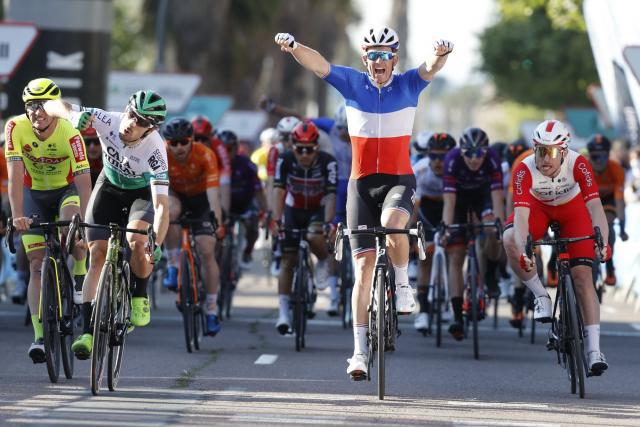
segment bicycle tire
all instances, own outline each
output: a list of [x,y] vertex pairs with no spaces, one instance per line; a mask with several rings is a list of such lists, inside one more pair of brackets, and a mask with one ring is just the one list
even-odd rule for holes
[[479,272],[476,258],[472,257],[470,259],[470,286],[471,308],[471,321],[473,341],[473,347],[474,359],[479,360],[479,338],[478,333],[479,311],[478,289],[479,281]]
[[434,289],[435,298],[432,298],[433,303],[432,304],[431,310],[435,315],[436,337],[436,347],[440,348],[442,345],[442,306],[444,302],[444,284],[442,279],[444,278],[443,261],[441,257],[437,255],[435,269],[436,273],[436,281]]
[[343,247],[343,252],[344,252],[341,264],[341,299],[342,319],[343,329],[351,328],[353,324],[352,315],[351,299],[353,286],[353,275],[352,271],[353,267],[348,248],[344,249],[347,245],[346,241]]
[[[377,357],[377,379],[378,399],[383,401],[385,392],[385,313],[384,313],[386,305],[386,276],[384,271],[381,267],[376,270],[377,296],[378,311],[376,320],[377,324],[377,346],[378,350]],[[382,308],[382,313],[380,312],[380,308]]]
[[116,310],[113,317],[113,323],[114,327],[111,332],[108,357],[108,387],[111,392],[115,391],[120,377],[127,333],[129,325],[131,309],[130,292],[130,274],[129,265],[125,262],[122,269],[122,278],[115,294],[116,296],[115,306]]
[[60,284],[61,288],[62,316],[60,332],[61,357],[64,374],[67,379],[72,379],[74,371],[74,355],[71,349],[75,334],[74,329],[75,324],[74,317],[75,305],[73,301],[73,285],[71,279],[66,272],[66,270],[59,269],[62,273],[63,280]]
[[293,310],[293,326],[295,337],[295,348],[297,352],[300,352],[303,347],[304,325],[304,320],[306,316],[304,305],[304,289],[306,285],[304,282],[304,265],[303,267],[304,260],[302,256],[299,256],[294,277],[293,286],[294,305]]
[[494,309],[493,318],[493,329],[496,330],[498,329],[498,313],[499,297],[495,297],[497,298],[490,298],[492,299],[494,303],[493,305]]
[[59,377],[61,356],[61,343],[59,329],[59,310],[58,297],[56,291],[56,277],[54,267],[49,257],[45,257],[41,271],[41,323],[42,321],[46,365],[49,378],[52,383],[57,383]]
[[101,272],[93,315],[94,322],[93,329],[93,342],[91,356],[91,363],[90,376],[91,390],[93,395],[98,395],[101,387],[107,346],[111,335],[111,292],[114,276],[113,270],[114,266],[110,263],[105,263]]
[[183,326],[186,348],[188,353],[192,353],[195,348],[194,341],[195,337],[194,324],[193,288],[192,285],[193,281],[192,277],[191,265],[187,251],[182,250],[180,253],[180,261],[178,274],[180,298],[180,309],[183,319]]
[[567,308],[569,316],[569,322],[571,329],[571,334],[570,338],[572,358],[575,365],[575,371],[578,389],[578,393],[581,399],[585,397],[585,370],[586,364],[584,355],[583,338],[583,330],[579,316],[578,307],[578,303],[570,274],[565,276],[565,281],[567,300]]
[[221,276],[220,290],[218,296],[218,313],[220,319],[224,319],[226,314],[230,314],[230,310],[228,307],[231,301],[230,295],[232,288],[232,249],[233,244],[231,235],[226,235],[222,245],[221,268],[222,269]]

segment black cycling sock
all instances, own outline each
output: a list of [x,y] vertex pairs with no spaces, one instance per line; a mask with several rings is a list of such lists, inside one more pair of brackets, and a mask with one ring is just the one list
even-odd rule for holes
[[522,311],[524,307],[524,296],[526,288],[523,285],[522,287],[516,288],[514,290],[513,301],[513,305],[514,311],[518,313]]
[[429,308],[428,295],[427,291],[423,292],[419,291],[417,297],[420,307],[420,313],[427,313],[429,312]]
[[461,323],[463,322],[462,312],[463,298],[461,297],[452,297],[451,299],[451,303],[454,314],[454,318],[456,322]]
[[140,278],[135,275],[132,270],[131,274],[132,286],[133,291],[132,292],[132,297],[147,297],[147,285],[150,275],[145,278]]
[[92,307],[92,303],[90,302],[86,302],[82,303],[83,325],[83,334],[90,333],[94,332],[91,326]]
[[607,275],[613,275],[614,273],[614,266],[612,258],[607,261],[606,262],[606,269]]

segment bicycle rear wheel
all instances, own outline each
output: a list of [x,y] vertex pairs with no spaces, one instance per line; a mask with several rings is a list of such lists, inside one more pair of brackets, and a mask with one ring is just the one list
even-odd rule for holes
[[102,382],[105,358],[111,333],[111,292],[115,275],[113,271],[113,265],[109,263],[105,263],[102,270],[98,286],[93,316],[94,320],[93,333],[93,342],[91,356],[91,362],[90,379],[92,394],[97,395],[100,390]]
[[180,298],[180,308],[183,319],[183,324],[186,348],[189,353],[192,353],[195,347],[195,329],[194,320],[195,320],[193,300],[194,300],[193,291],[193,272],[191,268],[191,264],[187,252],[183,250],[180,253],[179,276]]
[[129,266],[125,261],[122,271],[122,279],[117,290],[115,306],[116,310],[113,317],[113,327],[109,343],[108,364],[108,387],[110,391],[115,391],[119,380],[122,364],[127,333],[130,323],[131,304],[130,299],[130,275]]
[[[344,252],[341,264],[341,295],[342,321],[343,329],[351,328],[353,324],[351,300],[353,287],[353,268],[349,248],[343,250]],[[345,242],[344,246],[348,246],[346,242]]]
[[386,276],[384,270],[380,268],[376,270],[375,281],[376,279],[377,303],[378,309],[376,321],[377,323],[377,347],[378,351],[377,356],[377,364],[378,396],[379,400],[383,400],[385,392],[385,323],[386,291]]
[[575,368],[575,378],[580,398],[584,398],[585,394],[585,375],[586,365],[584,353],[583,337],[581,321],[578,309],[578,304],[570,275],[566,275],[565,278],[567,313],[568,311],[568,323],[570,326],[569,336],[572,362]]
[[43,331],[46,365],[49,378],[52,383],[56,383],[59,377],[61,354],[61,340],[58,321],[59,317],[58,289],[54,266],[50,258],[45,257],[41,271],[41,318]]
[[66,270],[59,269],[62,273],[60,285],[62,308],[62,318],[60,324],[60,334],[61,354],[62,364],[66,379],[72,379],[74,370],[74,355],[71,349],[74,337],[74,333],[75,321],[74,317],[76,309],[73,300],[73,287],[71,279],[66,273]]

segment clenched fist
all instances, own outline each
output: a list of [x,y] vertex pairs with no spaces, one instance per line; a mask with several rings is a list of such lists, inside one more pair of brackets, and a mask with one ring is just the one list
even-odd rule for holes
[[295,40],[294,36],[288,33],[278,33],[275,37],[276,44],[280,45],[281,50],[285,52],[291,52],[297,48],[297,43]]
[[433,43],[434,50],[434,54],[437,56],[443,56],[447,55],[453,51],[454,45],[453,43],[447,40],[441,39],[439,39]]

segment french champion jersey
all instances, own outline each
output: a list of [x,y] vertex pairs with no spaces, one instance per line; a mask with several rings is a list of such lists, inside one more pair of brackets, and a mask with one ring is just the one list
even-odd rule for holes
[[349,67],[331,65],[330,72],[324,79],[341,93],[345,100],[348,128],[353,151],[351,173],[351,179],[357,179],[374,174],[404,175],[413,173],[410,160],[410,142],[418,99],[421,92],[429,83],[421,78],[417,68],[400,74],[393,74],[389,81],[380,89],[373,83],[366,72],[361,72]]
[[109,182],[118,188],[125,189],[137,189],[150,187],[153,195],[159,194],[167,195],[169,188],[168,161],[164,140],[155,129],[134,146],[126,146],[119,137],[119,129],[121,121],[125,118],[126,114],[122,112],[109,112],[96,108],[89,108],[72,105],[71,121],[76,122],[80,113],[85,111],[91,113],[93,117],[92,126],[98,134],[101,146],[105,174]]

